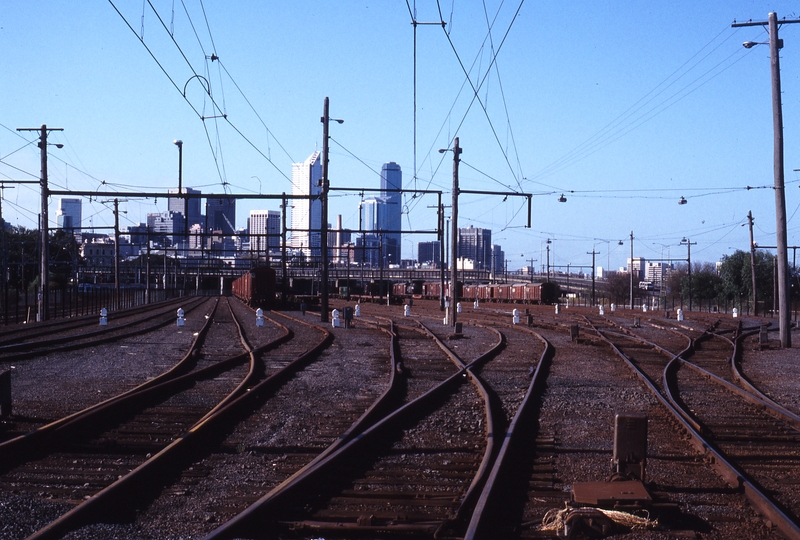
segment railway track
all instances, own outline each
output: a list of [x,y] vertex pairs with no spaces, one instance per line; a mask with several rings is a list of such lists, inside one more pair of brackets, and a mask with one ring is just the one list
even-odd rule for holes
[[[59,536],[75,522],[79,522],[92,512],[81,509],[102,506],[100,493],[125,491],[121,486],[137,484],[128,480],[136,470],[140,474],[152,460],[217,408],[244,390],[244,386],[253,373],[252,362],[248,361],[248,345],[243,339],[232,311],[226,304],[225,309],[217,310],[210,316],[206,337],[212,344],[227,343],[226,347],[200,348],[198,354],[190,355],[185,359],[192,364],[179,371],[168,373],[164,380],[154,380],[133,391],[26,435],[0,444],[0,452],[4,456],[1,483],[3,489],[78,506],[32,537],[44,538]],[[153,485],[140,482],[138,495]]]
[[[300,472],[287,483],[273,491],[246,512],[213,532],[207,538],[221,538],[311,534],[332,537],[359,533],[371,535],[418,534],[429,536],[449,532],[469,516],[469,510],[488,470],[487,431],[492,432],[490,410],[485,390],[460,359],[413,321],[398,319],[396,328],[398,359],[406,384],[400,384],[401,406],[357,437]],[[501,344],[499,338],[482,352],[493,356]]]
[[[741,490],[752,504],[787,537],[800,539],[800,505],[797,486],[800,482],[800,419],[732,383],[731,361],[735,354],[733,341],[725,337],[707,332],[691,339],[691,344],[681,350],[678,344],[663,336],[659,345],[602,327],[602,321],[592,317],[591,323],[642,376],[646,383],[663,401],[688,432],[696,449],[707,456],[715,470],[735,489]],[[664,348],[664,340],[670,341],[669,348]],[[729,333],[733,328],[723,328],[723,333]],[[709,330],[717,329],[719,325],[710,325]]]
[[0,343],[0,364],[16,363],[20,361],[45,355],[55,350],[62,352],[96,346],[147,333],[166,325],[176,323],[176,306],[181,306],[185,312],[190,312],[202,305],[208,300],[203,297],[194,297],[179,303],[175,302],[162,303],[147,310],[138,309],[130,315],[118,316],[108,326],[98,326],[98,317],[93,317],[93,322],[83,320],[76,326],[69,322],[41,328],[33,327],[32,331]]

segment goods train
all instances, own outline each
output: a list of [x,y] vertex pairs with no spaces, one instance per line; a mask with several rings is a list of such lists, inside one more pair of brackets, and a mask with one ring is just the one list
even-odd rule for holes
[[[543,283],[487,284],[475,284],[471,285],[459,283],[458,298],[464,300],[478,300],[482,302],[493,302],[543,304],[556,304],[560,295],[560,286],[554,282],[545,282]],[[393,288],[393,296],[398,297],[412,297],[432,299],[440,298],[441,284],[438,282],[422,282],[416,281],[408,283],[394,283]],[[449,297],[449,284],[445,284],[445,295]]]
[[276,288],[276,273],[271,267],[258,267],[247,272],[235,280],[232,285],[232,294],[250,306],[257,307],[267,308],[274,304]]

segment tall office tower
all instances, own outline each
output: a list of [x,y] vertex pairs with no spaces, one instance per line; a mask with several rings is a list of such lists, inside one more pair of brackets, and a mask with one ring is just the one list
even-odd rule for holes
[[[321,228],[321,201],[316,197],[315,199],[294,199],[291,217],[291,236],[290,247],[297,249],[302,249],[306,256],[319,259],[321,242],[320,232]],[[317,150],[303,162],[292,164],[292,175],[293,195],[308,196],[320,195],[321,191],[320,183],[322,175],[320,154]]]
[[382,221],[379,225],[378,229],[389,231],[397,231],[384,234],[385,260],[390,264],[399,264],[401,259],[401,236],[400,232],[402,225],[402,193],[390,191],[402,189],[402,172],[400,166],[394,162],[383,163],[381,171],[381,195],[386,206],[382,215]]
[[206,199],[206,217],[208,225],[207,231],[221,231],[223,236],[230,236],[235,234],[236,229],[235,224],[236,200],[232,198],[210,197]]
[[251,210],[249,218],[250,250],[254,252],[268,252],[268,250],[277,249],[280,247],[281,219],[281,212],[272,210]]
[[[63,198],[59,202],[59,207],[57,213],[57,223],[58,227],[68,231],[72,231],[74,235],[80,234],[81,221],[82,217],[82,203],[81,199]],[[78,228],[78,232],[74,231]]]
[[492,245],[491,248],[492,255],[491,266],[487,269],[491,271],[494,275],[502,274],[505,270],[505,256],[501,246],[499,245]]
[[627,269],[628,273],[633,272],[636,277],[640,279],[644,279],[646,262],[645,258],[641,257],[634,257],[632,261],[631,258],[627,258]]
[[458,249],[458,257],[473,260],[475,269],[491,270],[492,256],[491,230],[487,229],[475,228],[471,226],[468,228],[459,228]]
[[[187,201],[188,203],[188,216],[184,215],[185,221],[190,229],[195,224],[201,224],[201,202],[200,198],[190,198],[186,199],[179,197],[169,197],[167,210],[178,213],[185,214]],[[202,192],[196,189],[183,187],[180,193],[198,195]],[[169,189],[168,193],[174,195],[179,194],[178,189]]]
[[[360,205],[361,217],[361,229],[365,232],[356,239],[357,245],[361,247],[364,251],[362,255],[365,263],[370,266],[377,267],[381,266],[381,261],[386,261],[385,240],[380,232],[383,217],[386,207],[384,199],[380,197],[373,197],[363,200]],[[384,242],[380,242],[383,238]]]
[[436,240],[437,241],[423,242],[417,243],[418,251],[417,262],[421,264],[430,264],[437,265],[440,263],[441,247],[440,241]]

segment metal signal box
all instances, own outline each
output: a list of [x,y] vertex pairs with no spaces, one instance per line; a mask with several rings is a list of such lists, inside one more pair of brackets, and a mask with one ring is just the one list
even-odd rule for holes
[[647,416],[643,413],[629,413],[617,413],[615,417],[615,427],[612,463],[615,473],[621,476],[639,480],[643,482],[645,478],[645,469],[647,450]]

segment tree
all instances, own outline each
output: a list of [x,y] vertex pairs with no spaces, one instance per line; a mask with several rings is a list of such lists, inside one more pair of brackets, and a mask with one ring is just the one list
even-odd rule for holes
[[[720,271],[723,294],[730,300],[749,303],[752,298],[752,287],[750,253],[738,249],[735,253],[723,256]],[[768,252],[756,250],[755,255],[756,277],[756,290],[759,304],[763,306],[772,306],[774,294],[774,256]]]
[[[613,273],[608,279],[605,284],[605,291],[612,303],[619,305],[624,305],[629,302],[630,294],[630,275],[626,273]],[[639,280],[634,275],[634,294],[638,293],[638,284]]]

